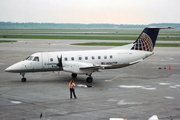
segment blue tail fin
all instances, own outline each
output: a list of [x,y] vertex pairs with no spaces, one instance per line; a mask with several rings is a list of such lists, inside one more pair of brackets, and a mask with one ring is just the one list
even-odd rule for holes
[[156,41],[159,31],[161,28],[145,28],[142,32],[138,38],[134,43],[134,46],[130,49],[133,50],[137,50],[148,51],[152,52],[154,48]]

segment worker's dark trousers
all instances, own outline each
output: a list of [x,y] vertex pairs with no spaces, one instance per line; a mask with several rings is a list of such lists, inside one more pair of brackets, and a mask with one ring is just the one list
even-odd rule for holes
[[72,100],[72,92],[74,96],[75,99],[76,97],[74,88],[70,88],[70,97]]

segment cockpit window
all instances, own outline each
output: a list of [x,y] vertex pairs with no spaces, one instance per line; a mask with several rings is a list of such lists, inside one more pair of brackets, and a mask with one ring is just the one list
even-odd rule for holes
[[39,61],[39,57],[34,57],[33,61]]
[[30,56],[26,58],[26,60],[31,61],[33,57],[34,56]]

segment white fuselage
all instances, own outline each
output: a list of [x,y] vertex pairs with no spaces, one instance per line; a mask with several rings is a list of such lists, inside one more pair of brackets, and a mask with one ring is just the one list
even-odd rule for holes
[[110,69],[119,68],[131,65],[137,63],[141,61],[147,57],[153,54],[153,52],[134,50],[93,50],[89,51],[74,51],[54,52],[39,52],[32,55],[27,59],[17,63],[9,67],[4,71],[9,72],[20,73],[33,72],[37,72],[56,71],[60,71],[59,66],[57,66],[58,62],[58,58],[62,57],[62,63],[63,71],[69,72],[77,74],[92,74],[92,73],[101,69]]

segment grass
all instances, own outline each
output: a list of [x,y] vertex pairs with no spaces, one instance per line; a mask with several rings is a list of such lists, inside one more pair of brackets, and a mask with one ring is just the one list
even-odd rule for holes
[[[133,40],[135,41],[140,34],[142,32],[143,28],[132,29],[124,28],[106,29],[93,29],[86,28],[82,29],[0,29],[0,38],[6,37],[7,38],[16,38],[35,39],[72,39],[99,40]],[[180,41],[180,29],[176,29],[164,30],[165,29],[161,30],[160,29],[159,36],[170,36],[170,38],[164,37],[158,37],[157,40],[172,41]],[[124,36],[117,36],[119,35],[126,35]],[[134,36],[129,36],[129,35],[133,35]]]
[[[56,36],[52,35],[54,36],[46,35],[0,35],[0,38],[5,38],[3,37],[10,38],[18,38],[33,39],[78,39],[93,40],[136,40],[137,38],[138,37],[124,36],[76,36],[70,35],[72,36],[66,35],[68,36]],[[157,40],[166,41],[180,41],[180,37],[169,37],[171,38],[163,37],[158,37]]]
[[90,43],[80,43],[70,44],[73,45],[80,45],[93,46],[120,46],[129,44],[131,43],[123,43],[109,42],[92,42]]
[[117,36],[119,37],[115,36],[54,36],[38,35],[0,35],[0,38],[4,38],[2,37],[6,36],[6,38],[19,38],[34,39],[81,39],[96,40],[136,40],[137,37],[121,37]]
[[180,47],[180,44],[175,43],[171,44],[165,43],[157,43],[156,42],[155,47]]
[[[129,44],[131,43],[123,43],[109,42],[92,42],[90,43],[80,43],[70,44],[73,45],[78,45],[93,46],[120,46]],[[157,43],[156,42],[155,47],[180,47],[180,44],[171,44],[161,43]]]
[[0,43],[12,42],[16,42],[18,41],[12,40],[0,40]]
[[123,43],[109,42],[92,42],[90,43],[80,43],[70,44],[73,45],[81,45],[94,46],[120,46],[129,44],[131,43]]
[[81,28],[83,29],[0,29],[0,33],[15,33],[19,34],[28,33],[56,33],[65,32],[69,33],[76,32],[83,32],[83,33],[87,32],[91,32],[91,33],[96,32],[100,32],[113,33],[117,33],[115,32],[122,33],[138,33],[140,34],[143,29],[132,29],[134,30],[126,29],[117,29],[119,28],[115,29],[95,29],[83,28],[85,29]]
[[[75,34],[82,35],[86,34],[97,35],[137,35],[137,36],[142,32],[143,28],[132,28],[134,29],[126,28],[122,28],[106,29],[94,29],[85,28],[81,29],[0,29],[0,33],[1,35],[4,34],[23,34],[21,35],[26,34]],[[174,35],[180,35],[180,29],[169,29],[171,30],[162,29],[161,31],[160,29],[159,35],[173,36]]]

